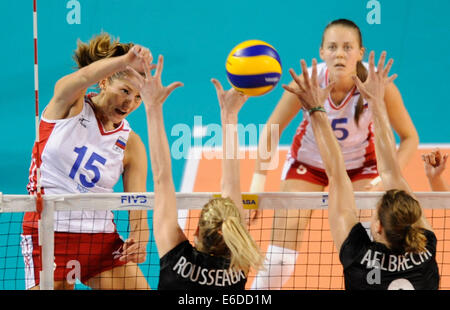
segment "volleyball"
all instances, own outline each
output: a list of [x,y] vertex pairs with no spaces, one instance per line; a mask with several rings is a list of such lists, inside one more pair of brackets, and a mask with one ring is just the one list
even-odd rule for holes
[[231,85],[237,90],[249,96],[260,96],[265,94],[274,89],[280,79],[282,71],[281,61],[277,52],[273,46],[261,40],[249,40],[241,43],[234,47],[229,54],[226,61],[226,67],[227,77]]

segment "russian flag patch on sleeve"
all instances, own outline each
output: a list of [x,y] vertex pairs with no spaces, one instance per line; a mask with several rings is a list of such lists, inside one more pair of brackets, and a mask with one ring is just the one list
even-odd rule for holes
[[126,141],[123,137],[119,137],[116,141],[113,147],[114,150],[119,151],[124,151],[126,146]]

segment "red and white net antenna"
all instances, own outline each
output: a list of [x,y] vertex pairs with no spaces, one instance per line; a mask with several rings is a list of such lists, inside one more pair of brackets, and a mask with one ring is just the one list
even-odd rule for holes
[[38,67],[38,49],[37,40],[38,36],[37,23],[37,0],[33,0],[33,28],[34,50],[34,79],[35,101],[35,144],[37,149],[36,164],[36,184],[37,188],[36,193],[36,209],[40,218],[41,211],[42,213],[43,202],[41,194],[40,165],[41,163],[40,153],[39,138],[39,90]]

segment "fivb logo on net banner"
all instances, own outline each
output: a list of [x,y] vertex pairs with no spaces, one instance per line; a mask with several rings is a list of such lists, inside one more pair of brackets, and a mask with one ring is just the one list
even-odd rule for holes
[[[235,156],[233,150],[229,150],[226,154],[222,154],[222,126],[219,124],[211,123],[204,126],[202,116],[194,116],[194,125],[192,128],[186,124],[180,123],[173,126],[170,133],[171,137],[176,137],[171,146],[171,154],[174,159],[234,159]],[[262,161],[260,169],[267,170],[277,169],[278,165],[278,156],[277,147],[279,143],[279,124],[271,124],[269,133],[271,137],[269,146],[264,138],[259,142],[259,135],[267,134],[268,129],[265,124],[255,124],[251,123],[246,125],[241,124],[233,125],[226,125],[227,136],[232,137],[235,131],[238,135],[239,143],[242,147],[238,151],[237,159],[246,159],[246,152],[249,160],[258,158]],[[190,152],[193,148],[197,152]],[[263,162],[270,159],[270,162]]]

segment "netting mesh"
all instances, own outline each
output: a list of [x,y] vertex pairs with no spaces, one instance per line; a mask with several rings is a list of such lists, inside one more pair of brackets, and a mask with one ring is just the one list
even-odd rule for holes
[[[275,211],[271,209],[259,210],[257,217],[248,226],[249,231],[265,254],[270,244],[278,244],[296,249],[298,253],[292,275],[290,275],[281,289],[334,290],[345,289],[342,266],[329,230],[328,213],[326,209],[303,210],[287,209]],[[141,288],[142,280],[153,289],[157,288],[159,278],[159,259],[152,233],[152,210],[148,210],[147,215],[150,233],[145,262],[138,264],[138,272],[125,274],[106,274],[100,282],[84,281],[83,276],[110,269],[114,262],[98,260],[98,252],[121,251],[120,244],[111,235],[78,239],[70,235],[55,234],[55,253],[56,261],[60,265],[61,249],[70,254],[66,259],[66,271],[63,277],[73,279],[78,275],[73,272],[76,265],[67,263],[79,259],[86,262],[83,268],[87,268],[80,278],[76,280],[74,288],[79,289],[101,288],[114,277],[122,283],[127,283],[131,289]],[[0,290],[25,290],[29,275],[26,271],[28,262],[26,253],[30,251],[23,237],[22,221],[24,212],[2,212],[0,216]],[[439,266],[440,278],[440,289],[446,290],[450,289],[450,209],[426,209],[425,214],[432,226],[438,241],[437,246],[436,260]],[[196,209],[187,209],[179,213],[179,221],[189,239],[193,242],[200,212],[197,205]],[[114,221],[117,232],[122,240],[127,240],[130,231],[129,211],[125,210],[121,211],[114,212]],[[359,219],[367,228],[373,211],[369,209],[359,210]],[[305,223],[292,230],[274,229],[274,222],[279,227],[289,221],[296,221]],[[247,289],[251,288],[257,274],[252,270],[248,276]],[[55,268],[55,276],[59,272]],[[80,257],[78,252],[84,252]]]

